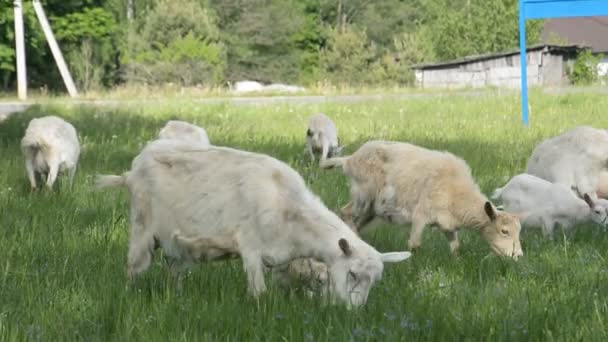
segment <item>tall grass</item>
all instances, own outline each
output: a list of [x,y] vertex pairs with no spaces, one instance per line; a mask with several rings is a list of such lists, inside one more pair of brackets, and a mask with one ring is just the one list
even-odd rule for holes
[[[187,275],[181,292],[164,272],[159,258],[132,286],[127,287],[125,271],[128,223],[128,194],[124,191],[95,192],[91,187],[95,173],[121,173],[129,168],[132,159],[168,119],[175,117],[205,126],[213,143],[269,154],[291,164],[330,208],[336,209],[348,200],[348,183],[340,171],[321,171],[305,157],[304,140],[308,116],[320,110],[335,118],[348,155],[370,138],[406,141],[435,149],[448,150],[466,159],[484,192],[489,193],[515,174],[524,171],[527,158],[537,142],[581,123],[608,128],[608,98],[599,94],[577,94],[558,96],[533,94],[532,127],[521,127],[518,96],[436,97],[351,104],[237,106],[227,104],[205,105],[190,101],[127,105],[117,108],[46,105],[31,107],[27,112],[15,115],[0,125],[0,340],[165,341],[169,340],[294,341],[389,340],[607,340],[608,308],[608,234],[596,225],[583,226],[548,241],[536,230],[523,231],[522,240],[525,256],[518,262],[486,257],[490,248],[474,231],[462,233],[462,255],[453,259],[444,236],[433,229],[426,230],[421,251],[404,263],[387,265],[382,281],[372,289],[367,306],[350,312],[339,306],[325,306],[298,291],[280,288],[267,279],[271,289],[257,301],[247,296],[245,275],[238,260],[198,265]],[[30,119],[51,113],[70,120],[79,132],[83,148],[80,167],[73,189],[61,183],[55,192],[30,193],[18,144]],[[405,250],[409,228],[379,223],[362,236],[380,251]]]

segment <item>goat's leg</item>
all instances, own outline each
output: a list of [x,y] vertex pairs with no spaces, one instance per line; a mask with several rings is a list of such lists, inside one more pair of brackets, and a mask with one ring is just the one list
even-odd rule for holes
[[408,243],[408,247],[410,251],[414,251],[421,246],[422,239],[422,235],[425,227],[427,223],[426,217],[420,213],[420,209],[419,211],[417,207],[414,211],[412,219],[412,225],[409,239]]
[[129,240],[129,247],[127,265],[127,269],[129,280],[133,281],[135,276],[148,268],[152,260],[152,253],[155,247],[155,242],[154,237],[145,227],[146,216],[139,206],[146,203],[135,197],[131,201],[131,226]]
[[70,168],[69,175],[69,183],[70,189],[73,185],[73,183],[78,166],[76,162],[71,170]]
[[244,252],[242,256],[244,268],[247,275],[248,285],[248,291],[254,298],[258,298],[262,293],[266,291],[266,287],[264,277],[264,271],[262,259],[259,253],[253,252]]
[[30,155],[26,155],[25,160],[25,165],[28,178],[30,182],[31,188],[34,192],[37,188],[36,179],[36,175],[34,170],[33,161],[33,160]]
[[349,201],[347,204],[340,209],[340,217],[353,231],[357,232],[357,228],[354,222],[353,217],[353,201]]
[[307,149],[309,153],[311,160],[314,161],[315,159],[315,157],[312,145],[310,141],[308,141],[307,145]]
[[542,221],[542,232],[544,237],[547,237],[552,239],[553,237],[554,228],[556,223],[552,220],[547,218],[543,218]]
[[458,231],[454,230],[455,231],[444,231],[444,233],[448,240],[450,248],[451,253],[454,255],[458,255],[460,244],[458,237]]
[[375,217],[375,215],[371,201],[365,200],[356,199],[353,203],[352,210],[352,221],[354,225],[355,231],[359,232],[363,230],[367,224],[371,222]]
[[47,163],[49,167],[49,171],[48,176],[46,182],[46,186],[48,190],[51,190],[57,178],[59,170],[59,158],[54,154],[50,154],[47,159]]
[[322,144],[322,148],[321,159],[319,160],[326,160],[328,156],[329,152],[329,142],[325,139],[323,139]]

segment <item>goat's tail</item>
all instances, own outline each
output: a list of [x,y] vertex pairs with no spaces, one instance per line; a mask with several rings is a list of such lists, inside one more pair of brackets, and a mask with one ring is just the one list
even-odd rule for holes
[[128,173],[124,173],[123,175],[96,175],[95,186],[98,189],[126,186],[126,180]]
[[498,200],[500,197],[504,188],[504,187],[502,188],[497,188],[493,193],[491,196],[491,199],[496,200]]
[[322,159],[319,164],[320,168],[325,169],[330,169],[336,167],[343,167],[348,159],[350,157],[333,157],[335,158]]

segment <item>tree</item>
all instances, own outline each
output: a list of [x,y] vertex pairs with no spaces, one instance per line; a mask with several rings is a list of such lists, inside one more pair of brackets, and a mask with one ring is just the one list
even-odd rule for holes
[[222,39],[227,45],[228,60],[227,79],[231,81],[250,79],[265,82],[292,82],[299,79],[301,43],[307,40],[300,34],[306,25],[305,10],[305,3],[295,0],[277,0],[273,1],[257,0],[212,0],[211,5],[218,13]]
[[355,27],[349,25],[336,29],[330,29],[326,47],[321,51],[320,60],[321,73],[324,78],[336,84],[355,84],[370,83],[372,74],[369,69],[375,60],[376,52],[376,47],[374,43],[369,41],[364,31],[357,30]]
[[123,60],[126,66],[128,81],[156,84],[175,82],[188,86],[199,84],[216,84],[222,80],[225,65],[224,58],[224,46],[219,40],[219,33],[213,13],[202,7],[198,1],[192,0],[185,0],[178,2],[167,0],[160,0],[153,9],[149,10],[138,31],[130,42],[130,50]]
[[115,61],[117,45],[116,40],[116,22],[111,12],[99,7],[86,8],[81,12],[75,12],[59,17],[53,17],[53,27],[57,39],[61,45],[75,80],[79,88],[85,91],[97,88],[103,85],[110,85],[114,83],[114,74],[117,68]]
[[[492,1],[478,0],[420,0],[425,14],[422,20],[422,25],[431,33],[430,42],[439,60],[447,60],[477,54],[504,51],[518,46],[519,39],[518,0],[496,0]],[[539,41],[543,22],[530,20],[527,24],[527,40],[531,45]]]

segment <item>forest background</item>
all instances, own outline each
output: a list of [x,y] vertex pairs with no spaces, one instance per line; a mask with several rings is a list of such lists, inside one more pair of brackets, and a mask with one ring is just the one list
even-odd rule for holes
[[[470,55],[508,50],[518,46],[518,0],[512,0],[250,0],[43,0],[43,5],[77,86],[82,91],[109,89],[117,86],[178,84],[183,87],[221,87],[240,80],[308,85],[320,83],[373,86],[411,86],[414,80],[412,64],[448,60]],[[28,87],[64,92],[63,83],[30,2],[26,0],[24,4]],[[16,82],[15,65],[13,1],[1,1],[0,6],[0,91],[14,91]],[[527,25],[527,44],[539,43],[542,27],[542,21],[529,21]]]

